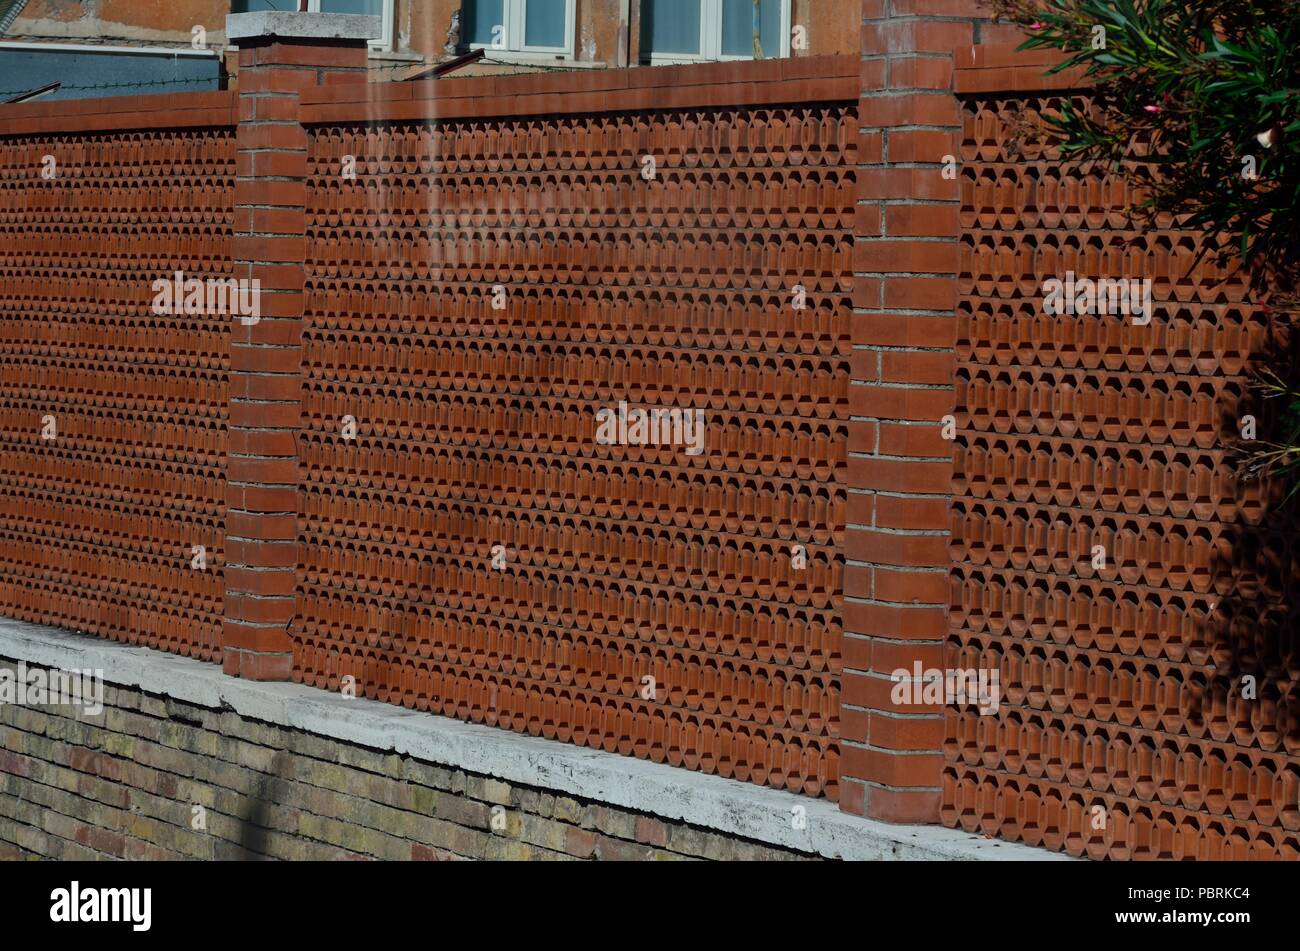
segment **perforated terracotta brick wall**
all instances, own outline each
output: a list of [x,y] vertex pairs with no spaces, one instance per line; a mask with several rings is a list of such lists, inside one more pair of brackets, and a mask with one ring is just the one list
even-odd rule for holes
[[[1040,66],[1007,74],[1008,58],[988,57],[964,79],[959,300],[957,311],[957,420],[951,550],[949,662],[955,667],[1000,669],[1002,700],[996,716],[951,708],[947,714],[942,818],[946,824],[1097,858],[1295,858],[1300,856],[1300,741],[1296,736],[1295,623],[1289,615],[1293,543],[1292,519],[1268,510],[1259,484],[1238,484],[1230,448],[1240,421],[1250,365],[1271,347],[1266,323],[1240,279],[1196,259],[1198,240],[1185,232],[1135,229],[1122,212],[1136,197],[1121,183],[1060,165],[1033,129],[1068,91],[1045,88]],[[1043,312],[1042,281],[1073,271],[1079,276],[1151,278],[1154,316],[1144,327],[1125,315],[1049,316]],[[1244,676],[1255,677],[1257,699],[1242,697]]]
[[[857,121],[853,61],[831,59],[534,79],[444,81],[431,88],[317,92],[304,112],[310,127],[300,513],[300,577],[294,677],[335,690],[350,675],[362,694],[420,709],[821,796],[837,797],[840,615]],[[705,413],[703,452],[693,456],[681,445],[600,445],[596,411],[619,404],[696,409]]]
[[178,271],[202,278],[228,276],[231,269],[231,203],[234,180],[233,108],[226,93],[6,107],[0,126],[0,504],[0,613],[212,660],[220,654],[228,324],[219,316],[152,313],[153,283]]
[[[1195,258],[1196,236],[1127,226],[1124,189],[1062,168],[1021,129],[1071,89],[1035,64],[980,47],[1007,38],[968,0],[864,0],[864,57],[413,83],[345,84],[364,51],[265,43],[250,55],[240,105],[228,94],[9,107],[0,114],[0,555],[0,612],[217,660],[224,645],[230,673],[293,678],[438,713],[840,800],[845,810],[891,820],[934,821],[1095,857],[1300,856],[1290,522],[1233,479],[1229,451],[1251,363],[1274,344],[1241,283]],[[176,271],[266,278],[262,322],[150,312],[151,282]],[[1042,281],[1068,272],[1153,279],[1153,322],[1044,315]],[[893,702],[891,671],[911,664],[1000,671],[999,711]],[[703,411],[704,449],[600,442],[597,412],[619,406]],[[957,420],[954,444],[939,435],[946,412]],[[1255,677],[1258,700],[1241,697],[1242,677]]]

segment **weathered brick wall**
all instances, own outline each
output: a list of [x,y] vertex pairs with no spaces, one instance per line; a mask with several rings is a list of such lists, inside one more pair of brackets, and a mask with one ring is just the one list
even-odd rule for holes
[[[287,674],[287,629],[294,626],[299,678],[330,687],[351,672],[365,695],[832,798],[837,797],[841,559],[855,149],[852,61],[848,58],[389,86],[309,90],[362,50],[274,42],[245,49],[251,72],[239,101],[226,94],[5,108],[0,126],[7,148],[7,359],[0,385],[10,391],[6,437],[20,447],[7,475],[8,611],[18,617],[226,661],[227,672],[264,678]],[[260,279],[261,321],[241,325],[229,314],[152,313],[153,281],[180,271],[185,278]],[[598,445],[596,410],[635,407],[701,412],[704,447]],[[342,176],[342,155],[356,156],[357,178]],[[340,438],[345,416],[356,418],[357,439]],[[284,502],[300,484],[298,513]],[[46,153],[58,172],[40,179]],[[40,440],[46,416],[58,434]]]
[[[269,724],[131,689],[108,686],[103,714],[88,717],[84,707],[0,705],[0,855],[77,859],[470,859],[551,860],[794,859],[808,856],[591,801],[567,797]],[[15,669],[13,661],[0,660],[0,668]]]
[[[181,272],[199,278],[229,276],[231,267],[231,199],[234,181],[233,115],[227,95],[126,98],[76,105],[6,107],[0,126],[0,609],[4,614],[213,660],[220,656],[228,319],[220,316],[152,313],[153,281]],[[205,549],[206,567],[195,569],[196,545]]]
[[[296,678],[335,690],[350,675],[361,693],[407,706],[816,795],[837,796],[840,612],[856,122],[851,61],[829,59],[502,81],[465,80],[380,93],[321,90],[311,98],[303,406]],[[704,448],[598,444],[598,409],[627,405],[703,412]]]
[[[1003,699],[995,716],[980,716],[973,707],[947,711],[944,823],[1097,858],[1295,858],[1300,855],[1300,759],[1296,753],[1290,516],[1268,510],[1259,485],[1237,483],[1232,449],[1240,425],[1250,366],[1270,349],[1267,323],[1240,280],[1205,262],[1193,267],[1199,241],[1187,232],[1137,229],[1122,212],[1136,197],[1121,183],[1065,165],[1040,143],[1038,115],[1056,108],[1062,93],[1042,89],[1041,66],[1023,68],[1009,81],[1005,61],[989,56],[967,80],[962,120],[960,301],[957,310],[957,437],[954,470],[949,660],[954,667],[999,669]],[[1146,326],[1123,314],[1047,315],[1042,283],[1071,271],[1082,277],[1151,279],[1155,314]],[[1257,700],[1242,696],[1246,675],[1254,677]]]

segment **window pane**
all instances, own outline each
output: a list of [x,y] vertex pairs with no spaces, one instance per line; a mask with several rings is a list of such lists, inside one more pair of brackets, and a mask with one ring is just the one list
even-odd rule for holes
[[[724,55],[751,57],[753,52],[753,35],[756,13],[754,0],[723,0],[722,44],[721,51]],[[763,53],[766,58],[779,57],[781,52],[782,10],[782,0],[761,0],[758,15]]]
[[269,11],[286,9],[276,0],[233,0],[231,12],[236,13]]
[[671,54],[676,53],[700,54],[700,0],[645,0],[642,6],[642,23],[641,28],[643,53]]
[[525,33],[525,45],[532,47],[565,47],[566,0],[526,0]]
[[782,0],[762,0],[761,27],[761,40],[765,58],[780,58],[782,48]]
[[503,6],[504,0],[464,0],[462,7],[462,15],[464,19],[462,26],[462,42],[467,43],[491,45],[494,40],[493,29],[499,27],[498,37],[501,43],[505,42]]
[[378,16],[383,14],[383,0],[320,0],[320,12],[355,14]]

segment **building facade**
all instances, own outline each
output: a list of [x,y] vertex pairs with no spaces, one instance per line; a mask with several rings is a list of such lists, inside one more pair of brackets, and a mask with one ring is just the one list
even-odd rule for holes
[[[847,0],[306,0],[310,11],[378,15],[382,34],[370,47],[371,77],[382,82],[419,72],[422,66],[446,62],[475,50],[483,50],[483,59],[463,67],[463,75],[522,72],[546,69],[598,68],[844,54],[858,49],[857,6]],[[59,81],[61,87],[47,95],[58,98],[215,89],[236,79],[239,62],[224,33],[227,13],[293,9],[299,0],[178,0],[169,3],[134,0],[0,0],[0,93],[18,94]]]

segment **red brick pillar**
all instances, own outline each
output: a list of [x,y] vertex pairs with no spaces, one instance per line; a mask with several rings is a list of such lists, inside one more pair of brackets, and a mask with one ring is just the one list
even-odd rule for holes
[[892,822],[938,821],[944,726],[942,706],[894,702],[892,671],[944,668],[947,629],[949,510],[952,444],[941,436],[942,418],[952,412],[959,225],[957,179],[944,176],[945,156],[959,157],[960,119],[953,88],[954,58],[967,57],[984,23],[974,0],[864,0],[861,126],[854,332],[855,366],[851,396],[849,529],[846,542],[841,809]]
[[363,80],[367,62],[367,39],[377,36],[378,24],[374,17],[300,13],[253,13],[228,16],[227,38],[239,47],[237,158],[234,258],[236,279],[260,282],[259,314],[232,318],[229,412],[223,666],[226,673],[265,681],[290,678],[293,648],[287,631],[295,615],[297,551],[297,433],[300,423],[301,351],[306,223],[307,136],[298,120],[299,90],[326,82],[327,75],[347,70]]

